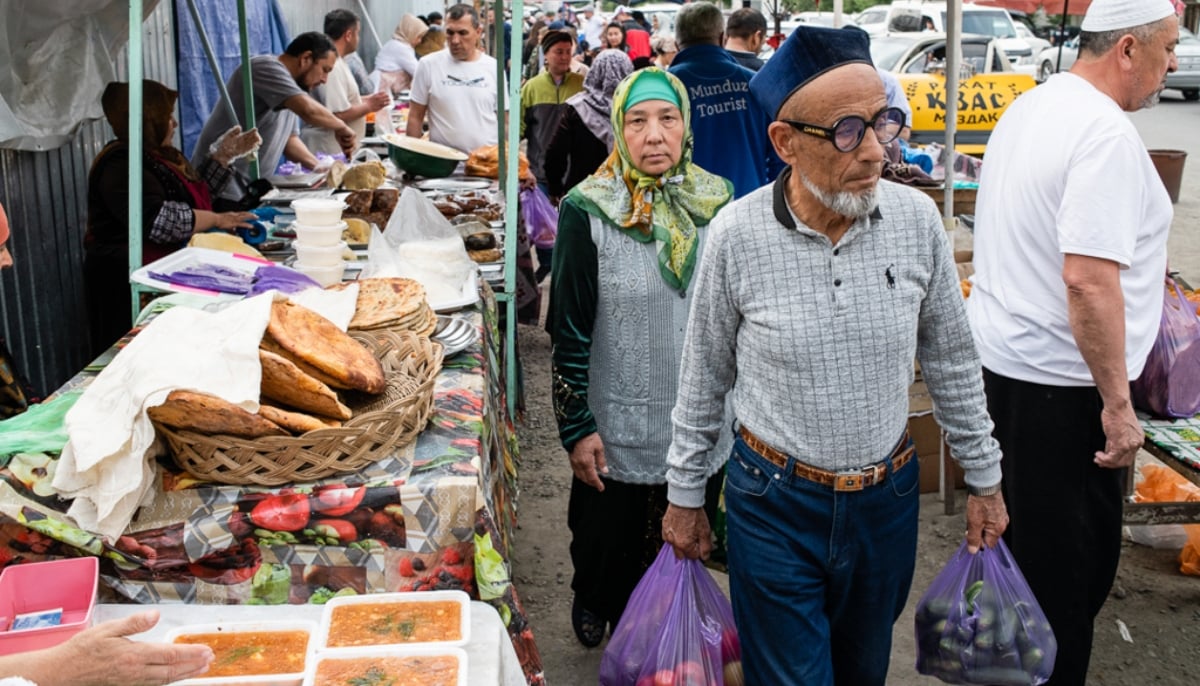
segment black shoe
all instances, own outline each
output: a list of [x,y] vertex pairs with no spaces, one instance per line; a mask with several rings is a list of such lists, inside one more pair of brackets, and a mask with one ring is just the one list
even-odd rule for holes
[[604,639],[606,623],[603,619],[584,608],[577,599],[573,599],[571,615],[573,628],[580,643],[586,647],[590,648],[598,646]]

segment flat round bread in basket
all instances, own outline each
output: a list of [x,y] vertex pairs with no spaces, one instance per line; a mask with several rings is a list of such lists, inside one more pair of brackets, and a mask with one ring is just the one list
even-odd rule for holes
[[176,429],[159,422],[154,422],[179,467],[197,479],[228,484],[273,486],[314,480],[360,470],[413,441],[425,426],[432,411],[434,383],[442,364],[442,346],[410,331],[376,331],[351,333],[382,364],[386,385],[378,396],[350,392],[344,397],[353,415],[339,427],[317,429],[298,436],[267,436],[251,439],[228,435],[212,435]]

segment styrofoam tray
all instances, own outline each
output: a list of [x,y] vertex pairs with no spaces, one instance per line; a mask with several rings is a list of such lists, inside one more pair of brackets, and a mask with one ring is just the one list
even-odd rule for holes
[[[303,686],[314,686],[317,667],[322,660],[332,660],[367,657],[449,656],[454,657],[458,663],[456,686],[467,686],[468,682],[467,670],[468,666],[467,654],[462,648],[441,644],[422,644],[409,646],[348,648],[331,651],[319,651],[310,657],[308,669],[303,680]],[[420,593],[407,593],[403,595],[429,595],[425,592]]]
[[336,608],[351,605],[389,603],[402,603],[453,602],[459,604],[460,614],[461,639],[452,641],[381,644],[375,647],[442,646],[458,646],[468,644],[470,637],[470,597],[464,592],[455,590],[439,591],[392,593],[378,593],[350,596],[336,597],[326,603],[317,637],[316,650],[331,653],[341,653],[349,650],[362,648],[365,646],[341,647],[331,647],[327,645],[332,616]]
[[172,628],[164,637],[165,643],[173,643],[178,636],[185,635],[221,633],[307,631],[309,636],[305,654],[305,670],[294,673],[215,677],[199,677],[173,682],[170,686],[239,686],[243,684],[258,686],[298,686],[313,663],[318,627],[316,622],[304,620],[285,621],[229,622],[189,625]]
[[444,301],[430,301],[429,304],[434,311],[440,313],[458,310],[476,303],[479,299],[478,269],[473,269],[464,283],[460,298]]
[[252,275],[259,267],[274,264],[268,260],[206,248],[186,247],[140,268],[131,274],[130,281],[158,290],[221,297],[229,299],[240,299],[241,295],[231,294],[174,284],[156,279],[151,276],[149,272],[168,273],[199,265],[212,265],[225,267]]

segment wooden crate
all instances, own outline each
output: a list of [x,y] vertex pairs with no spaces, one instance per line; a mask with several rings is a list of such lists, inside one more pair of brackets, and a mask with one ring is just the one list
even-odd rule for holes
[[[956,189],[953,194],[954,210],[955,215],[969,214],[974,215],[977,189]],[[944,189],[940,187],[933,188],[925,187],[918,188],[925,193],[935,201],[940,212],[944,213]]]

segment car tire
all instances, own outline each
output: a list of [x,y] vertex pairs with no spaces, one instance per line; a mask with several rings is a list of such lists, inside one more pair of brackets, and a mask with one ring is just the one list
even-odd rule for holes
[[1039,82],[1045,82],[1054,72],[1054,65],[1048,60],[1042,63],[1039,69]]
[[1196,89],[1188,89],[1181,91],[1183,95],[1184,100],[1192,102],[1200,100],[1200,90]]

